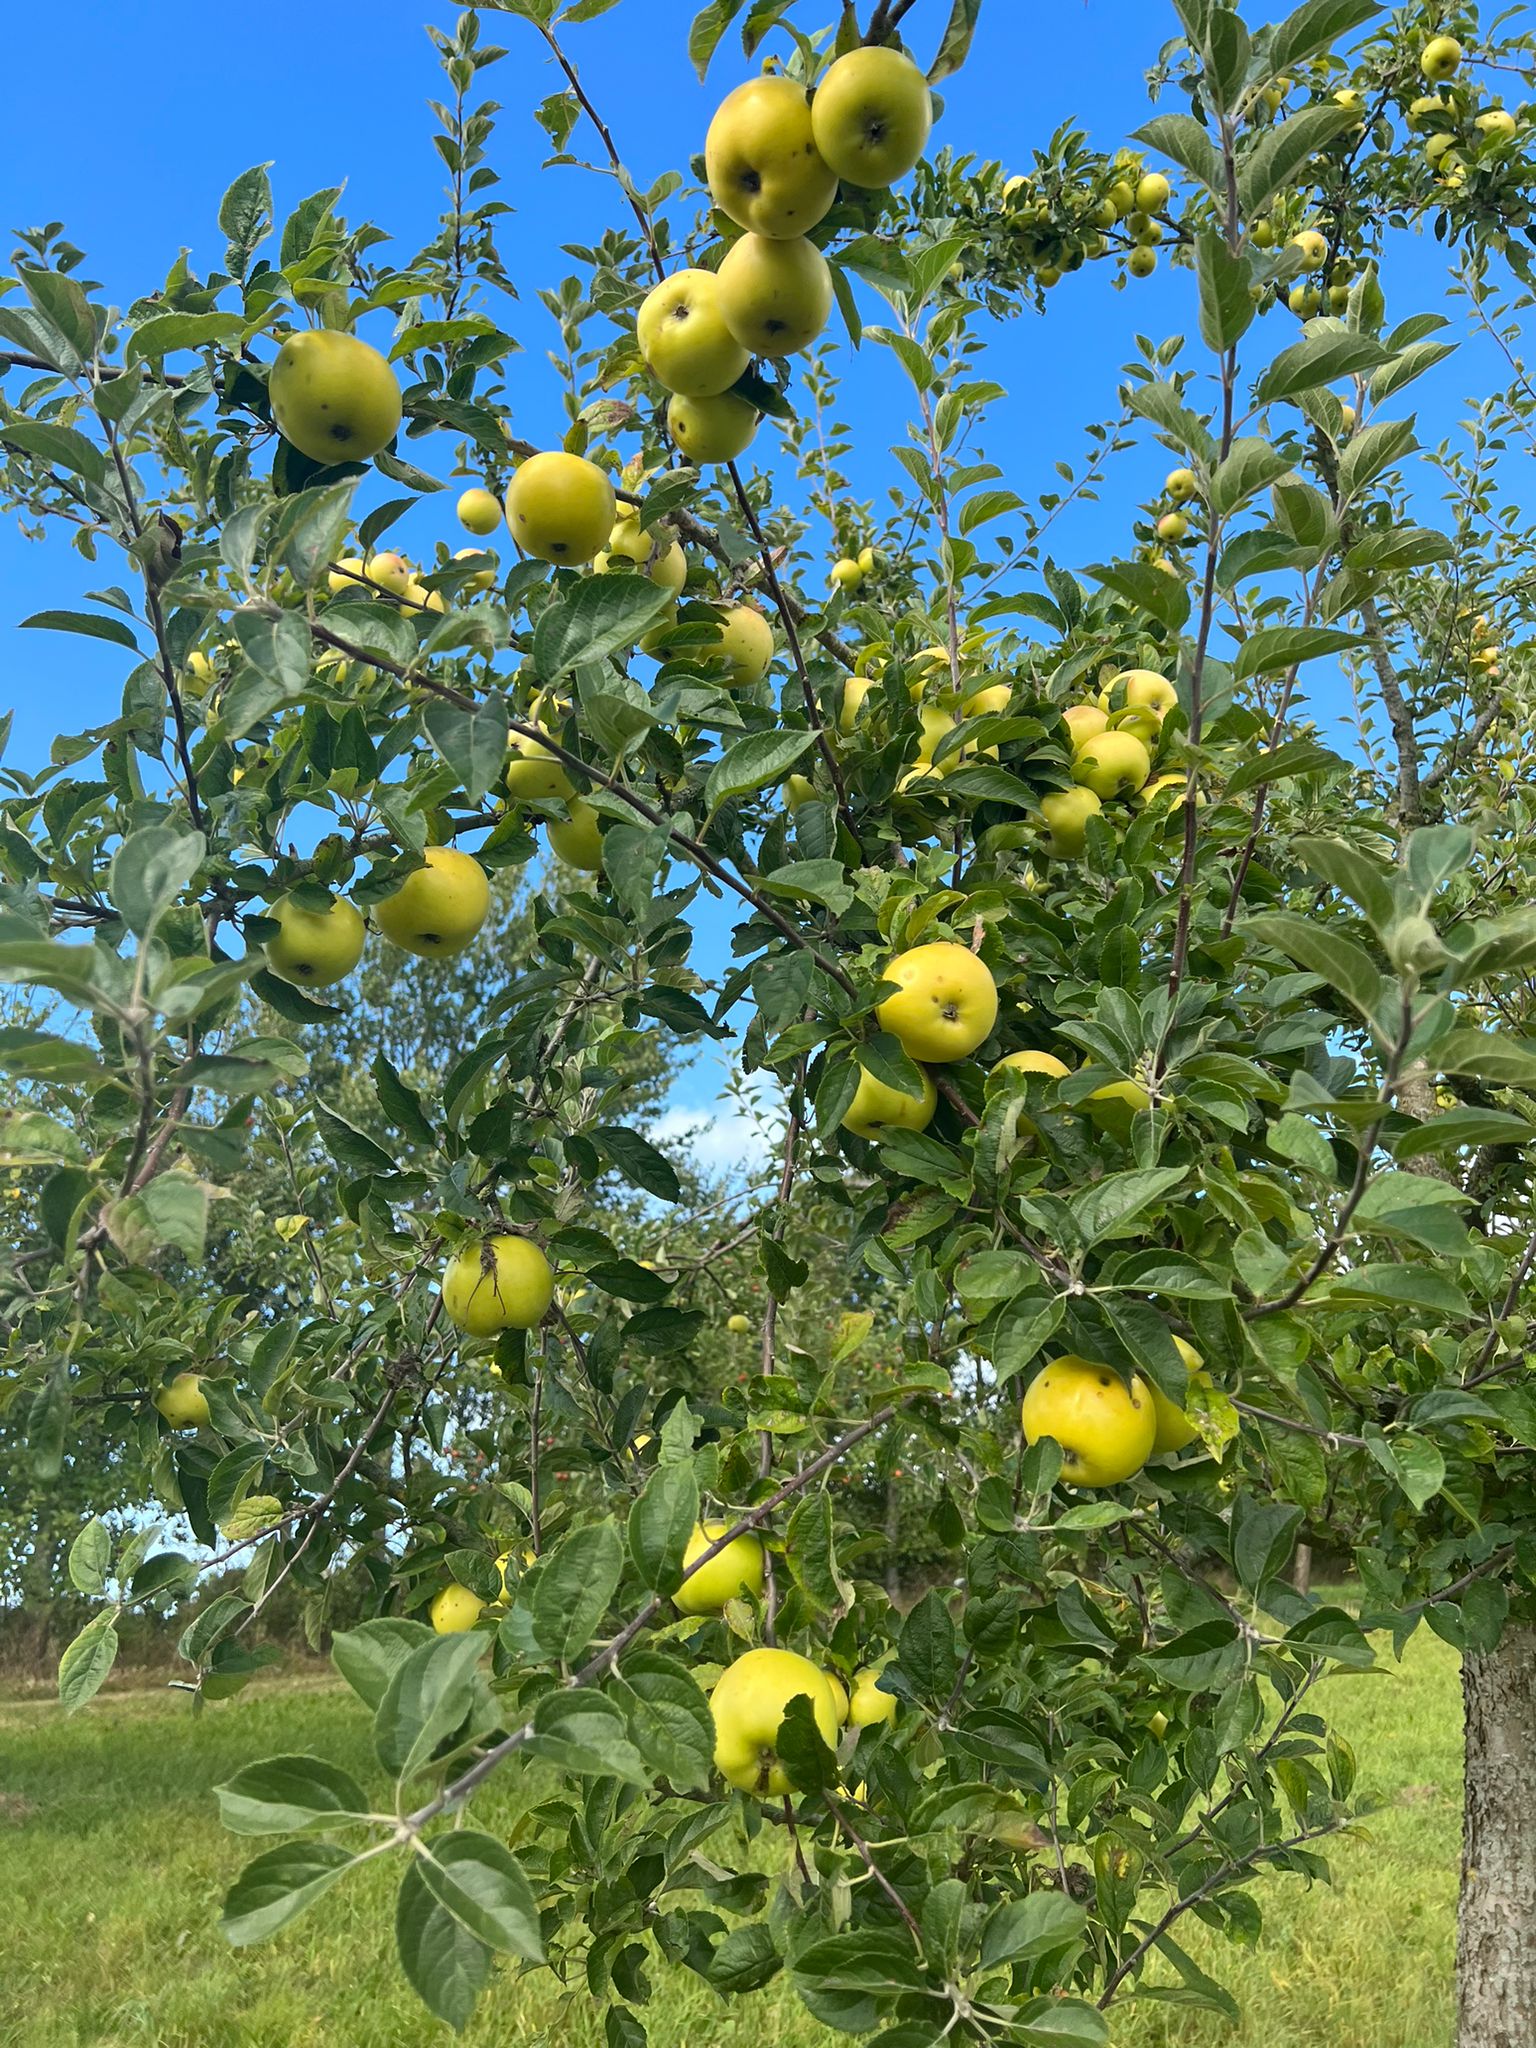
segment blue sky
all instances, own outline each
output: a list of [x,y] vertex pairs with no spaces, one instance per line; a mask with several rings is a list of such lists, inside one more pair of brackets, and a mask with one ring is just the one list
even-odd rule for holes
[[[201,274],[219,264],[218,198],[248,165],[271,160],[279,217],[311,190],[345,181],[347,218],[379,220],[406,254],[431,232],[444,187],[426,102],[444,91],[424,22],[452,25],[453,9],[396,0],[339,19],[295,0],[272,0],[259,13],[161,0],[147,13],[86,0],[69,14],[67,64],[60,60],[60,16],[28,8],[8,21],[0,218],[7,230],[61,220],[109,298],[120,304],[161,281],[183,245]],[[1139,0],[1069,0],[1045,10],[1018,0],[986,0],[970,66],[946,86],[947,113],[933,140],[1020,168],[1061,122],[1079,123],[1109,149],[1148,116],[1143,72],[1175,25],[1172,12]],[[988,451],[1026,499],[1056,487],[1053,464],[1083,459],[1082,422],[1113,416],[1118,367],[1134,352],[1134,336],[1193,331],[1193,278],[1162,263],[1154,278],[1115,292],[1110,265],[1091,266],[1057,287],[1046,321],[1026,313],[1000,335],[987,370],[1010,391],[988,430]],[[519,431],[536,441],[561,431],[556,382],[543,356],[557,334],[535,295],[574,268],[558,245],[591,238],[620,213],[614,185],[575,169],[539,170],[548,145],[531,109],[561,83],[534,29],[515,17],[483,13],[481,35],[511,53],[482,80],[503,110],[491,151],[515,211],[499,238],[523,297],[515,328],[527,351],[510,373]],[[43,765],[52,736],[111,718],[121,693],[122,653],[68,636],[17,630],[18,619],[127,576],[120,564],[83,564],[60,536],[41,546],[22,540],[12,524],[0,528],[0,707],[16,712],[10,759],[31,769]],[[713,106],[749,70],[731,38],[700,87],[684,50],[695,0],[624,0],[610,15],[565,37],[641,188],[698,150]],[[895,471],[886,451],[906,420],[905,386],[883,350],[865,349],[844,396],[861,494],[882,491]],[[1121,461],[1098,504],[1077,507],[1052,536],[1060,560],[1081,564],[1122,548],[1133,512],[1170,463],[1166,452],[1150,444]],[[1413,397],[1441,434],[1454,420],[1458,394],[1485,382],[1491,367],[1472,346],[1415,388]],[[1398,267],[1391,316],[1439,306],[1438,267],[1427,248]],[[919,57],[930,56],[948,0],[921,0],[906,26]],[[440,499],[412,530],[419,546],[451,528],[448,501]],[[1262,326],[1270,348],[1294,338],[1289,324],[1273,314]],[[1328,724],[1341,702],[1324,680],[1313,688]],[[578,129],[572,147],[586,154],[591,131]]]

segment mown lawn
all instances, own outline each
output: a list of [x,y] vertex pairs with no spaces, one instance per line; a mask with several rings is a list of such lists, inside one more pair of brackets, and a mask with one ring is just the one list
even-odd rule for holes
[[[215,1926],[216,1902],[249,1848],[221,1830],[209,1789],[253,1756],[309,1749],[349,1766],[370,1783],[367,1718],[347,1693],[308,1682],[256,1691],[194,1719],[176,1694],[109,1695],[69,1723],[51,1705],[0,1703],[0,2042],[11,2048],[144,2044],[171,2048],[409,2048],[451,2036],[431,2022],[402,1981],[391,1954],[389,1859],[356,1875],[268,1947],[231,1953]],[[1362,1785],[1380,1805],[1367,1841],[1339,1845],[1332,1889],[1278,1877],[1260,1891],[1267,1931],[1257,1951],[1238,1950],[1185,1921],[1181,1937],[1206,1968],[1230,1985],[1246,2012],[1240,2033],[1216,2017],[1143,2003],[1120,2008],[1114,2048],[1440,2048],[1449,2041],[1461,1725],[1455,1655],[1421,1629],[1400,1671],[1331,1681],[1321,1702],[1359,1751]],[[778,1988],[727,2007],[690,1974],[656,1969],[647,2023],[654,2048],[806,2048],[835,2041]],[[546,1973],[518,1982],[500,1975],[463,2041],[601,2048],[601,2014],[581,1986],[568,1995]],[[494,1829],[499,1793],[476,1811]]]

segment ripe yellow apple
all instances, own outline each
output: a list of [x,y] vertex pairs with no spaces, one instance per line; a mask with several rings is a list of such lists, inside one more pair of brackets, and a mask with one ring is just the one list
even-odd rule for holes
[[895,1722],[899,1703],[895,1695],[880,1688],[881,1667],[866,1667],[856,1672],[853,1687],[849,1696],[847,1720],[850,1725],[858,1727]]
[[215,680],[216,674],[212,663],[207,655],[200,650],[194,650],[186,659],[186,674],[198,687],[205,688]]
[[705,147],[706,177],[712,200],[728,217],[753,234],[785,239],[803,236],[823,218],[836,196],[837,178],[816,149],[810,107],[803,87],[786,78],[763,76],[736,87],[718,107],[707,132]]
[[371,555],[365,570],[366,579],[376,587],[396,596],[403,597],[414,579],[413,571],[405,557],[395,551],[385,550]]
[[863,574],[856,559],[844,557],[835,562],[831,572],[831,582],[836,587],[848,591],[857,590],[863,579]]
[[923,1094],[915,1098],[881,1081],[867,1070],[860,1067],[858,1086],[852,1102],[842,1118],[842,1128],[863,1139],[877,1143],[891,1130],[921,1131],[927,1127],[936,1110],[937,1094],[932,1079],[925,1074]]
[[1275,239],[1275,231],[1272,223],[1266,218],[1262,218],[1253,224],[1251,231],[1251,238],[1255,246],[1265,249],[1273,247]]
[[1040,810],[1047,829],[1045,849],[1052,858],[1078,858],[1083,854],[1086,844],[1086,830],[1089,819],[1102,813],[1101,800],[1093,790],[1080,787],[1069,791],[1051,793],[1041,799]]
[[388,939],[403,949],[427,957],[445,957],[464,951],[484,923],[491,903],[486,873],[472,856],[451,848],[431,845],[424,850],[424,866],[408,874],[398,889],[374,908],[375,921]]
[[1068,1354],[1052,1360],[1030,1384],[1023,1401],[1022,1418],[1026,1441],[1032,1445],[1046,1437],[1054,1438],[1063,1451],[1062,1475],[1073,1485],[1094,1488],[1117,1485],[1141,1469],[1152,1452],[1157,1427],[1150,1387],[1137,1375],[1128,1386],[1110,1366]]
[[651,372],[668,391],[696,398],[716,396],[728,390],[746,371],[751,357],[727,328],[720,306],[717,276],[711,271],[691,268],[676,272],[653,288],[643,303],[637,319],[637,340]]
[[1155,529],[1157,538],[1167,543],[1177,543],[1184,538],[1188,530],[1188,522],[1183,512],[1171,511],[1159,517]]
[[755,436],[759,419],[758,411],[748,400],[729,392],[711,398],[692,398],[676,394],[669,400],[666,416],[668,430],[675,444],[695,466],[731,461],[744,452]]
[[463,527],[471,533],[481,537],[489,536],[499,528],[503,517],[502,506],[495,494],[483,487],[472,487],[464,491],[457,500],[456,514]]
[[992,1068],[994,1073],[1007,1067],[1028,1073],[1037,1073],[1058,1079],[1066,1077],[1072,1070],[1059,1057],[1048,1052],[1033,1050],[1021,1050],[1006,1055]]
[[1299,282],[1292,287],[1287,296],[1287,303],[1291,311],[1303,319],[1313,318],[1321,310],[1322,293],[1316,285]]
[[1086,741],[1076,750],[1073,765],[1074,779],[1104,800],[1133,794],[1145,784],[1151,774],[1151,763],[1147,748],[1139,738],[1122,731],[1107,731]]
[[749,1333],[751,1329],[751,1323],[749,1317],[737,1311],[728,1317],[726,1326],[729,1333],[735,1335],[740,1335]]
[[553,1272],[542,1250],[529,1239],[502,1233],[470,1241],[453,1254],[444,1271],[440,1290],[445,1311],[456,1327],[475,1337],[489,1337],[507,1329],[532,1329],[542,1321],[554,1296]]
[[840,1674],[828,1667],[823,1673],[832,1695],[834,1707],[839,1727],[847,1726],[849,1714],[849,1696]]
[[1356,424],[1357,416],[1355,406],[1346,402],[1341,405],[1341,432],[1346,434],[1352,431]]
[[1321,270],[1327,261],[1328,245],[1326,237],[1320,231],[1308,229],[1291,236],[1288,246],[1299,252],[1307,269],[1314,271]]
[[857,559],[858,566],[863,574],[867,577],[875,573],[878,565],[878,559],[875,549],[869,545],[860,550]]
[[1417,98],[1411,103],[1406,117],[1407,123],[1411,128],[1424,128],[1431,120],[1451,116],[1453,108],[1437,94]]
[[438,1591],[430,1604],[429,1615],[433,1629],[439,1634],[466,1633],[476,1625],[485,1603],[468,1588],[454,1582]]
[[430,589],[419,581],[411,580],[402,594],[405,603],[412,608],[441,614],[447,609],[441,592]]
[[1106,196],[1109,203],[1114,207],[1117,218],[1124,218],[1136,209],[1136,190],[1133,184],[1125,178],[1115,180]]
[[515,473],[507,495],[506,516],[510,530],[526,554],[558,565],[587,564],[600,549],[615,523],[616,502],[612,485],[606,473],[583,457],[555,450],[537,453],[523,462]]
[[779,359],[808,348],[824,328],[834,302],[831,272],[821,251],[805,237],[778,239],[750,233],[742,236],[727,253],[718,272],[719,306],[730,332],[755,355]]
[[578,796],[567,799],[569,818],[564,821],[550,821],[547,826],[547,835],[551,846],[560,859],[573,868],[595,873],[602,869],[602,840],[598,813],[584,800]]
[[792,811],[809,802],[816,800],[818,793],[813,781],[801,774],[791,773],[781,787],[787,807]]
[[1092,1092],[1081,1105],[1097,1128],[1128,1143],[1135,1116],[1150,1107],[1150,1096],[1144,1085],[1132,1080],[1122,1080],[1107,1084]]
[[1452,77],[1458,69],[1463,52],[1460,42],[1448,35],[1441,35],[1431,39],[1420,53],[1420,70],[1425,78],[1434,82],[1442,82]]
[[1135,189],[1135,210],[1148,215],[1156,214],[1164,207],[1171,194],[1170,181],[1162,173],[1145,173],[1139,180]]
[[510,800],[515,802],[548,798],[574,799],[575,791],[563,763],[541,742],[521,734],[512,734],[509,758],[503,772],[503,785]]
[[1502,108],[1489,110],[1476,117],[1475,126],[1486,138],[1509,139],[1516,134],[1518,125],[1515,116]]
[[774,646],[773,628],[765,614],[754,605],[743,603],[726,608],[722,618],[719,641],[715,653],[726,663],[729,687],[738,688],[755,687],[766,674],[773,658]]
[[1134,800],[1139,807],[1145,807],[1164,799],[1168,799],[1165,807],[1170,813],[1180,808],[1187,799],[1188,787],[1187,775],[1180,773],[1170,773],[1155,778],[1140,791]]
[[360,462],[369,460],[387,446],[397,432],[402,416],[401,390],[384,356],[352,335],[332,330],[306,330],[285,339],[271,367],[268,390],[274,421],[283,437],[302,453],[321,463]]
[[1143,669],[1123,670],[1113,678],[1100,700],[1106,711],[1119,708],[1150,712],[1157,726],[1178,704],[1177,691],[1173,684],[1156,672]]
[[342,897],[335,898],[327,911],[314,911],[287,897],[272,905],[267,914],[283,927],[278,936],[266,942],[264,950],[269,967],[281,978],[298,986],[326,988],[344,979],[356,967],[364,947],[365,923],[353,903]]
[[949,940],[921,945],[898,954],[883,971],[882,980],[897,984],[897,991],[880,1002],[875,1014],[881,1027],[896,1036],[910,1059],[922,1063],[944,1064],[967,1058],[988,1037],[996,1022],[999,995],[990,969],[967,947]]
[[835,60],[818,86],[811,105],[812,136],[821,157],[838,178],[861,188],[879,189],[890,185],[909,173],[919,160],[931,129],[932,107],[926,79],[909,57],[889,47],[860,47]]
[[[730,1599],[761,1595],[765,1581],[764,1551],[760,1538],[749,1532],[740,1535],[684,1581],[673,1597],[678,1611],[691,1615],[721,1612]],[[724,1521],[710,1521],[696,1525],[683,1551],[685,1570],[733,1525]]]
[[1443,132],[1431,135],[1424,145],[1423,154],[1427,162],[1433,166],[1441,163],[1444,158],[1455,150],[1458,138],[1454,133]]
[[[496,556],[489,551],[471,548],[465,548],[455,552],[453,559],[456,563],[472,562],[482,565],[470,576],[466,578],[463,588],[467,593],[487,591],[494,586],[498,565]],[[501,515],[498,506],[498,520]]]
[[780,1799],[797,1789],[775,1751],[779,1730],[791,1700],[808,1697],[816,1725],[827,1745],[835,1749],[838,1733],[836,1704],[824,1673],[803,1656],[779,1648],[751,1649],[724,1670],[710,1694],[710,1705],[716,1733],[715,1762],[725,1780],[739,1790]]
[[[1166,1454],[1181,1451],[1196,1439],[1199,1431],[1186,1413],[1149,1381],[1156,1421],[1153,1451]],[[1193,1382],[1208,1388],[1211,1384],[1211,1378],[1198,1351],[1184,1339],[1175,1334],[1173,1341]]]
[[1162,240],[1162,229],[1160,223],[1144,214],[1136,213],[1131,216],[1127,225],[1137,245],[1152,247]]
[[962,715],[968,718],[1001,714],[1008,709],[1011,698],[1011,688],[1006,682],[985,686],[962,700]]
[[210,1412],[206,1397],[202,1391],[202,1376],[190,1371],[184,1371],[174,1376],[170,1383],[161,1387],[154,1397],[154,1405],[166,1422],[175,1430],[194,1429],[209,1424]]
[[360,584],[365,577],[365,566],[361,557],[342,557],[327,574],[327,587],[331,594],[362,595]]
[[838,716],[838,731],[846,737],[851,735],[865,700],[874,683],[870,678],[855,676],[844,681]]
[[608,573],[614,561],[627,563],[644,571],[654,583],[676,597],[685,586],[687,575],[687,561],[683,549],[669,534],[641,528],[637,517],[626,514],[615,521],[606,548],[597,554],[593,562],[594,573]]
[[1089,741],[1108,729],[1108,711],[1099,705],[1077,704],[1066,708],[1062,715],[1068,730],[1074,753]]
[[1165,494],[1176,503],[1184,503],[1194,498],[1198,490],[1198,480],[1193,470],[1187,467],[1178,467],[1168,473],[1164,485]]
[[1127,259],[1127,268],[1133,277],[1144,278],[1152,275],[1157,266],[1157,256],[1155,250],[1144,245],[1137,245],[1130,250]]

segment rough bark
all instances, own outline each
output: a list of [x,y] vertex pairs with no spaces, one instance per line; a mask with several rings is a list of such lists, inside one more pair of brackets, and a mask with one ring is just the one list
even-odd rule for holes
[[1310,1593],[1312,1570],[1312,1548],[1309,1543],[1301,1542],[1296,1547],[1294,1559],[1292,1584],[1296,1593],[1304,1597]]
[[1536,1741],[1536,1627],[1510,1625],[1493,1653],[1466,1655],[1463,1666],[1466,1743],[1463,1846],[1458,1936],[1458,2048],[1529,2048],[1536,2039]]

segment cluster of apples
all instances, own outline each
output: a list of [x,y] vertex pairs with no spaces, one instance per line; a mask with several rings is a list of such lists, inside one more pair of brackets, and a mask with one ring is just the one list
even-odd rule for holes
[[1089,819],[1100,815],[1106,801],[1137,799],[1144,804],[1187,784],[1184,775],[1170,774],[1152,780],[1153,754],[1158,745],[1164,720],[1178,705],[1177,691],[1168,680],[1150,669],[1130,669],[1113,676],[1094,701],[1069,706],[1062,714],[1072,740],[1074,789],[1044,796],[1039,807],[1046,829],[1043,849],[1053,858],[1078,858],[1084,850]]
[[1470,632],[1471,644],[1469,664],[1474,673],[1488,680],[1497,679],[1500,673],[1499,658],[1501,651],[1499,644],[1492,636],[1493,629],[1487,615],[1481,614],[1471,617],[1469,608],[1463,608],[1459,616],[1471,618]]
[[[483,925],[490,908],[489,882],[484,869],[473,856],[448,846],[427,846],[422,867],[407,875],[397,889],[373,907],[373,920],[386,937],[402,949],[427,958],[449,958],[467,949]],[[332,987],[354,971],[363,954],[367,928],[363,915],[346,896],[335,896],[327,908],[315,909],[289,895],[276,900],[263,914],[279,927],[263,944],[268,967],[282,979],[304,989]]]
[[1455,192],[1467,181],[1467,154],[1512,142],[1521,123],[1513,111],[1497,106],[1474,113],[1470,89],[1450,85],[1459,69],[1463,52],[1457,39],[1444,34],[1433,39],[1421,52],[1420,67],[1426,81],[1451,88],[1447,91],[1417,98],[1409,106],[1406,117],[1410,127],[1428,133],[1422,153],[1444,187]]
[[1122,246],[1126,270],[1137,279],[1151,275],[1157,264],[1156,246],[1163,238],[1163,220],[1173,190],[1165,174],[1143,170],[1139,160],[1123,154],[1109,166],[1107,184],[1097,193],[1091,186],[1069,189],[1054,201],[1040,192],[1034,173],[1010,177],[1003,186],[1002,198],[1012,220],[1023,228],[1026,259],[1039,286],[1048,290],[1085,263],[1113,253],[1110,232],[1122,226],[1128,239]]
[[767,74],[736,87],[718,107],[706,135],[705,164],[709,193],[717,210],[743,232],[731,242],[716,270],[689,267],[666,278],[651,291],[637,315],[637,341],[651,373],[668,392],[667,426],[675,445],[696,465],[731,461],[744,452],[758,429],[759,409],[737,389],[753,358],[782,358],[808,350],[824,329],[835,298],[832,275],[823,252],[810,237],[834,205],[840,182],[861,189],[883,189],[908,173],[920,157],[931,127],[932,106],[925,78],[911,59],[892,47],[865,47],[848,52],[832,63],[813,93],[789,77]]

